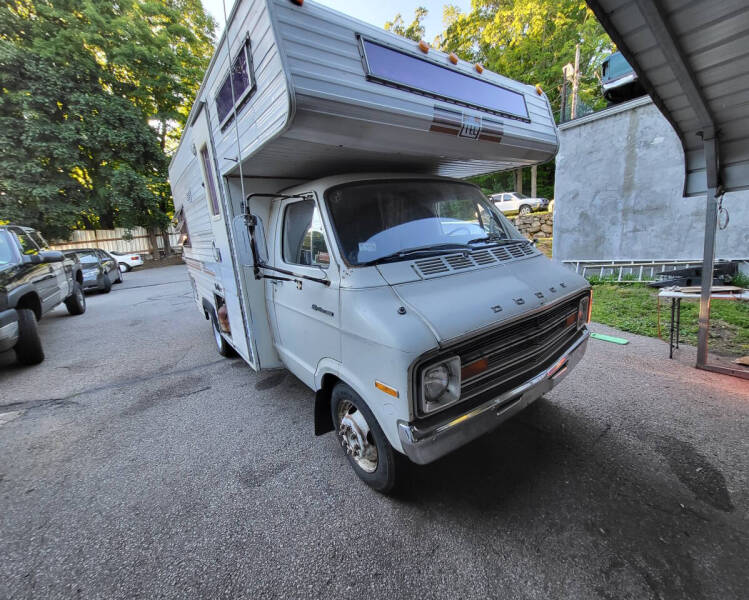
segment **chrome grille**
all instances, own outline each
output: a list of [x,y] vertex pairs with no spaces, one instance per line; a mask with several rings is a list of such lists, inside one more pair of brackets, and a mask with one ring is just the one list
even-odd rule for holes
[[[482,399],[498,395],[553,364],[554,360],[580,335],[575,322],[581,294],[539,313],[482,335],[455,348],[463,366],[479,359],[486,359],[489,367],[483,372],[463,380],[461,386],[461,400]],[[574,321],[567,326],[566,321],[574,316]]]

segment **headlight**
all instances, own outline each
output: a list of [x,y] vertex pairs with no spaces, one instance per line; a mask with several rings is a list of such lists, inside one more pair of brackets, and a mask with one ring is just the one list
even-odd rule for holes
[[590,300],[591,300],[590,296],[586,296],[580,300],[578,308],[577,319],[577,329],[581,329],[590,319],[590,306],[591,308]]
[[423,368],[421,378],[420,409],[423,414],[433,413],[453,404],[460,399],[461,370],[460,358],[456,356],[438,362]]

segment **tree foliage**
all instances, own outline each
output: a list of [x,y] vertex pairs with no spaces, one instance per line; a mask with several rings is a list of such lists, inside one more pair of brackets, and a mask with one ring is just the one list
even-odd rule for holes
[[215,23],[205,14],[199,0],[120,0],[117,4],[102,0],[18,0],[0,6],[0,218],[39,227],[48,237],[63,238],[75,227],[142,226],[153,229],[165,229],[173,209],[167,181],[168,151],[175,145],[212,52]]
[[424,37],[425,31],[422,21],[427,15],[429,11],[425,8],[420,6],[415,9],[414,14],[414,19],[407,27],[401,14],[397,13],[392,21],[387,21],[384,26],[385,30],[391,31],[403,37],[416,41],[420,41]]

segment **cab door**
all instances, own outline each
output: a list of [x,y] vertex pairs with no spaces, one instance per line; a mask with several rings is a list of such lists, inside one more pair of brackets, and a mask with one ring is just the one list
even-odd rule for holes
[[[324,229],[319,207],[314,196],[310,194],[302,199],[293,198],[279,202],[276,215],[272,221],[276,223],[273,248],[275,266],[295,275],[279,275],[287,280],[270,279],[269,284],[272,290],[272,320],[276,347],[288,369],[308,385],[314,386],[314,376],[320,361],[327,358],[340,362],[341,354],[338,268],[329,251],[329,241]],[[302,279],[300,275],[323,280],[328,283]]]

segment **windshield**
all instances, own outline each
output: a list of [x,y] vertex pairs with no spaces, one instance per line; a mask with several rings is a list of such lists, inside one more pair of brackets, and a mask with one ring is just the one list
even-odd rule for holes
[[7,232],[3,230],[0,230],[0,265],[6,265],[15,262],[15,255],[12,244],[12,240]]
[[508,240],[523,239],[508,222],[484,197],[478,189],[471,185],[448,181],[420,180],[397,180],[354,183],[334,188],[326,194],[327,204],[343,256],[350,265],[361,265],[387,258],[399,259],[398,252],[454,251],[461,248],[471,249],[474,244],[500,243]]

